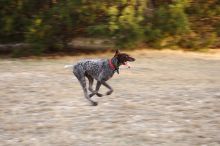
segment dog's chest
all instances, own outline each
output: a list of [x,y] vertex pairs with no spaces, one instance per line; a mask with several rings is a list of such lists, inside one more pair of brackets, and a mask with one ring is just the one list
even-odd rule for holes
[[100,76],[102,80],[106,81],[112,78],[114,73],[112,70],[108,69],[105,70],[104,69]]

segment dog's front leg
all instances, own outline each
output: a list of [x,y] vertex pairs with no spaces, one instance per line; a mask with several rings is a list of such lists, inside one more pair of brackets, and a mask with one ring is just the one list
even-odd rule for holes
[[103,95],[99,93],[98,92],[100,88],[101,84],[101,82],[99,81],[97,81],[96,88],[95,92],[91,93],[89,96],[90,98],[95,95],[99,96],[100,97],[104,96]]
[[104,81],[101,81],[101,85],[102,84],[110,90],[105,94],[108,95],[112,94],[113,90],[113,88]]

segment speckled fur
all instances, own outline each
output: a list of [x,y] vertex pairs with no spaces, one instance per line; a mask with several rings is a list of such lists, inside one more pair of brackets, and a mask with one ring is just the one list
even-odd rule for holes
[[[106,83],[107,79],[108,81],[114,74],[116,70],[118,73],[118,69],[120,65],[127,61],[134,61],[135,59],[124,53],[119,53],[119,51],[117,50],[114,57],[111,60],[112,64],[114,65],[115,69],[112,69],[109,64],[109,60],[107,59],[92,59],[82,60],[77,63],[73,66],[73,72],[76,77],[79,81],[83,89],[84,94],[85,98],[89,100],[90,101],[92,105],[97,105],[97,102],[92,101],[91,98],[92,96],[96,95],[100,97],[103,96],[102,94],[98,93],[100,86],[103,85],[109,89],[109,90],[106,94],[106,95],[110,95],[113,91],[112,87]],[[88,78],[89,82],[89,88],[88,88],[91,93],[92,94],[88,94],[86,83],[86,77]],[[98,81],[97,82],[95,90],[94,91],[92,87],[94,79]]]
[[[108,59],[90,59],[88,60],[83,60],[75,64],[73,68],[73,72],[79,81],[83,89],[85,98],[87,98],[92,104],[93,105],[97,105],[97,102],[92,101],[91,98],[92,96],[96,95],[100,97],[103,95],[99,93],[98,92],[98,91],[101,85],[102,84],[108,88],[109,88],[109,91],[105,94],[110,95],[113,91],[113,89],[105,82],[112,77],[115,71],[111,69],[108,63]],[[89,81],[89,90],[92,92],[89,96],[86,87],[86,81],[85,77],[87,77]],[[97,80],[96,90],[93,90],[92,87],[93,81],[94,79]]]
[[98,81],[106,81],[113,76],[114,72],[110,67],[108,63],[108,59],[90,59],[86,60],[83,60],[75,64],[73,68],[73,72],[76,76],[77,78],[82,76],[86,74],[90,75],[90,76]]

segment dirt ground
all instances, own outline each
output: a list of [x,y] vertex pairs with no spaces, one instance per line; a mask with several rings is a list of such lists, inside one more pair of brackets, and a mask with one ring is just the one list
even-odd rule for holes
[[[113,87],[115,92],[110,96],[98,97],[92,98],[100,103],[97,107],[90,106],[86,99],[84,99],[82,90],[78,82],[72,74],[71,69],[63,69],[64,64],[71,64],[83,58],[98,58],[111,57],[110,53],[99,55],[90,55],[47,58],[23,59],[0,59],[0,145],[3,146],[220,146],[220,53],[184,53],[180,51],[142,51],[128,52],[138,60],[132,64],[131,70],[122,68],[119,75],[116,74],[108,83]],[[101,87],[101,93],[107,92],[105,88]]]

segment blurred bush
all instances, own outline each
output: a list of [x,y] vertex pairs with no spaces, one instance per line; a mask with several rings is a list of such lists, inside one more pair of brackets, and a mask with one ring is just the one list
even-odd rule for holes
[[120,0],[92,0],[39,0],[35,1],[23,0],[0,0],[0,44],[5,43],[28,42],[34,46],[31,53],[38,54],[48,51],[59,51],[67,48],[68,42],[73,39],[79,37],[101,38],[113,40],[116,46],[122,48],[133,48],[141,44],[156,48],[160,48],[178,45],[185,48],[193,48],[198,49],[202,47],[216,47],[220,36],[220,0],[214,0],[210,1],[204,0]]

